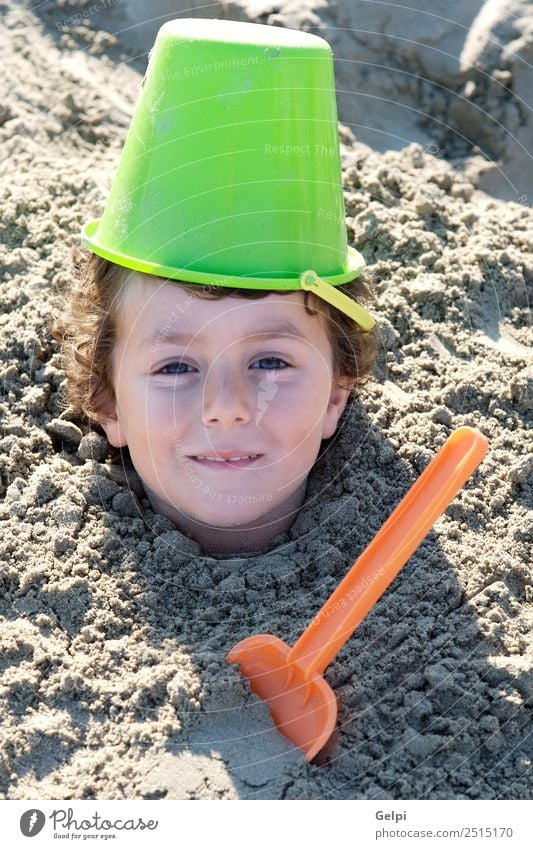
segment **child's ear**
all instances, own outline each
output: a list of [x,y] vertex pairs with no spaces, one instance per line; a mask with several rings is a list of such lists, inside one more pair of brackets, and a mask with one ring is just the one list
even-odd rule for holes
[[323,428],[322,439],[330,438],[335,433],[338,422],[344,410],[350,394],[351,390],[355,384],[355,380],[351,383],[346,383],[346,389],[339,386],[333,387],[329,400],[326,415],[323,424]]
[[118,448],[127,446],[127,439],[121,427],[119,417],[116,408],[116,402],[110,401],[102,405],[99,410],[99,421],[106,434],[108,442],[113,446]]

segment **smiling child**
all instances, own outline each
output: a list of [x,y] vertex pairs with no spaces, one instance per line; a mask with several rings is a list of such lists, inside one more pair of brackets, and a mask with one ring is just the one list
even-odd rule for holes
[[[102,426],[111,445],[127,449],[154,511],[167,516],[179,530],[195,539],[205,552],[224,554],[261,550],[292,525],[305,499],[307,479],[320,451],[321,441],[332,436],[347,402],[356,395],[371,373],[377,350],[375,332],[364,332],[348,317],[310,292],[246,290],[188,284],[129,270],[86,251],[79,252],[73,284],[53,331],[62,346],[64,368],[67,376],[66,399],[80,419]],[[360,304],[373,300],[371,288],[359,279],[339,288]]]
[[307,480],[324,440],[333,435],[345,406],[370,375],[377,351],[375,322],[362,305],[375,299],[370,287],[359,278],[365,261],[354,248],[347,246],[331,48],[324,39],[308,33],[243,22],[181,18],[162,25],[152,50],[140,95],[102,217],[88,222],[81,233],[83,242],[65,305],[52,333],[60,341],[67,380],[66,396],[77,415],[101,426],[112,446],[127,448],[154,510],[164,515],[208,553],[227,554],[262,550],[290,528],[305,500]]

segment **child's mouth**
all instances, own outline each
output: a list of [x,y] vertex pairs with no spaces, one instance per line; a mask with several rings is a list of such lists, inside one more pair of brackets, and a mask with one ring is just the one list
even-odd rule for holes
[[252,457],[236,460],[223,459],[219,460],[199,458],[193,455],[191,459],[205,467],[215,468],[221,470],[230,468],[234,469],[243,468],[250,466],[264,455],[260,454]]

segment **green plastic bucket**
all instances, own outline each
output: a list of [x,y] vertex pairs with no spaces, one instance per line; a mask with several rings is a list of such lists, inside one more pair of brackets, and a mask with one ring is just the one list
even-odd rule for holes
[[[312,34],[278,27],[215,19],[180,18],[162,25],[149,56],[149,63],[102,217],[84,225],[81,241],[95,253],[125,267],[171,279],[215,285],[265,289],[323,288],[327,284],[339,285],[357,277],[365,265],[361,254],[347,245],[342,186],[332,52],[326,40]],[[351,300],[338,291],[336,304],[343,310]]]

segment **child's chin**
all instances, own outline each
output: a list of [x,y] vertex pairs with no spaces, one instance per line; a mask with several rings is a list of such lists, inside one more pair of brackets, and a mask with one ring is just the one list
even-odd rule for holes
[[260,495],[237,495],[233,493],[220,493],[217,502],[206,496],[197,495],[186,505],[173,504],[168,495],[164,498],[149,490],[148,497],[154,510],[167,516],[179,527],[182,521],[192,520],[202,525],[232,529],[262,527],[262,516],[266,523],[266,515],[273,509],[273,502]]
[[266,510],[264,506],[252,505],[232,505],[229,507],[225,505],[224,509],[201,511],[201,516],[195,516],[197,520],[210,525],[222,528],[235,529],[245,528],[250,525],[261,524],[260,519],[265,514]]

